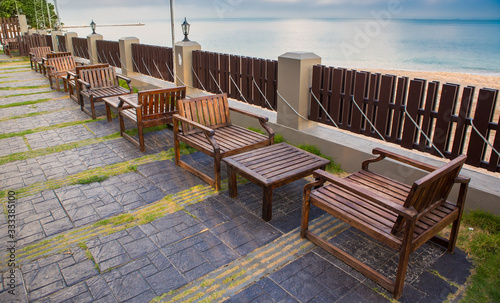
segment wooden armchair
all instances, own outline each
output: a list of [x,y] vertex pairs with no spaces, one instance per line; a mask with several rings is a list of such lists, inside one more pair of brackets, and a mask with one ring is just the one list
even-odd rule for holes
[[70,98],[78,102],[79,104],[79,100],[77,92],[76,83],[77,85],[77,80],[79,77],[79,72],[82,70],[87,69],[91,69],[99,67],[109,67],[109,64],[105,63],[107,64],[102,63],[104,64],[86,65],[76,66],[74,72],[70,71],[67,72],[67,76],[66,80],[68,89],[68,91]]
[[[274,144],[274,132],[267,124],[268,118],[263,116],[258,115],[229,107],[226,94],[221,94],[189,99],[179,100],[179,114],[173,115],[174,123],[174,135],[175,163],[199,177],[211,185],[217,190],[221,188],[220,165],[221,159],[228,156],[269,145]],[[210,177],[184,162],[180,158],[180,149],[179,142],[183,142],[214,158],[214,178]],[[231,123],[229,109],[258,119],[261,125],[267,131],[268,136],[257,133]],[[179,122],[182,123],[182,131],[179,130]]]
[[[307,184],[304,189],[301,231],[301,237],[306,238],[334,255],[393,293],[393,297],[397,299],[401,297],[410,254],[426,242],[430,240],[446,247],[450,253],[454,251],[468,186],[469,179],[458,175],[466,159],[463,155],[438,168],[380,149],[374,149],[373,153],[380,157],[363,162],[361,171],[342,179],[320,170],[314,172],[317,181]],[[309,212],[310,204],[314,205],[400,253],[395,282],[389,279],[354,257],[308,230]],[[386,157],[430,172],[426,176],[416,181],[410,186],[368,170],[369,163],[380,161]],[[461,184],[457,204],[446,201],[455,182]],[[435,235],[451,223],[453,223],[449,239],[444,239]]]
[[55,52],[53,53],[48,53],[42,60],[41,64],[40,64],[42,72],[46,77],[47,75],[47,65],[48,59],[60,57],[72,56],[71,52]]
[[[51,48],[47,46],[45,47],[40,47],[30,48],[30,52],[29,53],[31,69],[36,69],[34,70],[38,72],[42,72],[41,66],[43,58],[47,58],[46,57],[47,54],[51,53]],[[40,71],[39,70],[40,67]]]
[[[94,119],[96,119],[95,102],[102,101],[103,98],[114,96],[118,96],[126,94],[130,94],[134,91],[130,85],[131,80],[120,75],[116,74],[114,67],[97,67],[95,68],[79,70],[79,77],[77,80],[77,94],[79,98],[79,102],[82,110]],[[87,110],[84,105],[84,97],[89,99],[91,110]],[[119,79],[122,79],[126,81],[129,89],[119,86]]]
[[68,90],[66,78],[67,72],[71,72],[75,71],[76,65],[73,55],[62,56],[50,57],[50,56],[46,59],[46,63],[47,75],[49,79],[51,89],[53,86],[53,82],[55,82],[57,90],[60,91],[59,81],[62,79],[65,93]]
[[4,44],[4,48],[3,46],[4,52],[5,54],[12,58],[12,54],[14,50],[15,51],[19,52],[19,43],[17,39],[15,38],[11,38],[9,39],[5,39]]
[[[131,102],[127,98],[119,97],[121,102],[118,106],[118,113],[120,121],[120,131],[121,135],[139,147],[141,152],[145,151],[143,131],[144,128],[172,123],[172,115],[178,113],[177,106],[178,100],[186,98],[186,86],[171,88],[142,91],[137,94],[137,102]],[[124,132],[125,126],[123,118],[127,118],[137,124],[139,140],[136,139]]]

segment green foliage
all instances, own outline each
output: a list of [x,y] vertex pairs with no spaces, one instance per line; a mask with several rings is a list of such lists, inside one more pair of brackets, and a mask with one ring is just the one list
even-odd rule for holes
[[462,302],[500,302],[500,217],[484,211],[470,211],[463,216],[463,225],[460,232],[459,243],[459,247],[465,250],[470,256],[475,266],[475,272],[469,279],[465,295]]
[[[53,4],[45,0],[36,1],[36,6],[34,0],[2,0],[0,3],[0,17],[15,17],[18,13],[26,15],[27,21],[29,26],[33,28],[37,28],[41,29],[45,28],[49,28],[49,14],[52,26],[55,27],[57,23],[57,16],[55,12]],[[47,3],[49,8],[49,12],[47,10]],[[37,23],[37,18],[38,20],[38,26]]]
[[474,210],[467,213],[463,218],[463,223],[486,231],[490,233],[500,233],[500,216],[496,216],[489,212],[481,210]]

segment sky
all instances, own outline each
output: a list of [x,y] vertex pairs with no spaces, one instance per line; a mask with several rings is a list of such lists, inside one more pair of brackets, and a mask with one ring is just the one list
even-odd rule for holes
[[[218,19],[233,18],[381,18],[387,16],[393,19],[418,18],[429,19],[500,19],[500,0],[175,0],[174,4],[175,10],[175,19],[186,17],[190,20],[198,18],[214,18]],[[61,17],[61,21],[67,25],[88,25],[92,19],[99,24],[136,23],[144,23],[154,21],[170,21],[169,0],[57,0]]]

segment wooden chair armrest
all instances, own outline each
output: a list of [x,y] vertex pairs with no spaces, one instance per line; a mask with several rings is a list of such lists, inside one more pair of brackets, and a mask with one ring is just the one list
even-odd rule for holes
[[82,85],[86,87],[88,89],[90,89],[90,83],[86,82],[81,79],[78,79],[77,82]]
[[213,136],[215,133],[216,132],[212,129],[193,121],[183,117],[177,114],[175,114],[172,116],[175,123],[175,120],[179,121],[184,122],[193,126],[201,130],[210,136]]
[[469,177],[465,177],[465,176],[460,175],[456,177],[454,181],[456,183],[465,184],[469,184],[470,180],[470,178]]
[[370,163],[378,162],[378,161],[382,160],[386,157],[406,164],[419,168],[426,171],[431,172],[437,169],[437,167],[406,157],[386,150],[380,148],[376,148],[371,152],[375,155],[379,155],[379,157],[372,159],[367,160],[362,163],[362,169],[367,170]]
[[133,103],[128,101],[124,98],[121,97],[123,96],[119,96],[119,101],[120,99],[121,103],[126,103],[126,105],[121,107],[124,109],[131,108],[139,108],[143,106],[136,103]]
[[418,213],[413,207],[407,208],[399,204],[389,200],[375,193],[353,183],[344,179],[335,176],[322,170],[315,170],[312,177],[322,179],[343,188],[348,190],[354,194],[361,196],[361,197],[379,205],[394,212],[399,215],[411,220],[415,219],[417,217]]
[[76,78],[77,76],[77,74],[70,71],[67,71],[67,79],[71,79],[71,77]]
[[242,114],[258,119],[261,125],[266,131],[269,135],[269,138],[274,138],[274,131],[267,123],[269,120],[269,118],[261,115],[256,114],[243,110],[235,108],[230,107],[229,109],[235,112]]
[[133,92],[133,89],[131,85],[131,79],[128,78],[123,76],[124,75],[121,75],[117,74],[117,76],[116,74],[117,78],[124,80],[125,80],[129,88],[130,92]]

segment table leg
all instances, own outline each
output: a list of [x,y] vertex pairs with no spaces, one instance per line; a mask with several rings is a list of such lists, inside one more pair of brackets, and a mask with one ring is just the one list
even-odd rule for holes
[[238,196],[237,189],[236,174],[234,170],[231,166],[232,165],[227,165],[228,171],[228,179],[229,195],[231,198],[235,198]]
[[272,193],[273,189],[272,186],[268,186],[263,188],[263,197],[262,216],[263,220],[268,221],[272,220]]
[[105,102],[106,110],[107,121],[110,122],[112,121],[112,117],[110,105],[109,104]]

